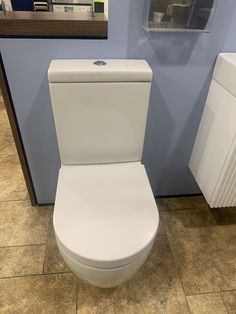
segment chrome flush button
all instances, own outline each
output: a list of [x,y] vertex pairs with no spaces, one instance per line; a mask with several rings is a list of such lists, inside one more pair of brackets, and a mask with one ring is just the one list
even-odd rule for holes
[[106,62],[101,60],[98,60],[94,62],[95,65],[100,66],[105,66],[107,63]]

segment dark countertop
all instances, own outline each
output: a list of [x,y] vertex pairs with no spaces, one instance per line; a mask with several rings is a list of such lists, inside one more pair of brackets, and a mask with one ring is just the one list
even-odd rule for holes
[[95,17],[90,14],[70,13],[40,12],[6,12],[5,14],[1,12],[0,15],[0,37],[64,37],[95,38],[107,39],[107,19],[103,13],[95,13]]

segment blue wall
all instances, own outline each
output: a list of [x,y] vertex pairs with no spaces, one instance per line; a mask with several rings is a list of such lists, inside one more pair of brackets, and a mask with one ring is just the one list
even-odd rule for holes
[[139,29],[143,19],[141,9],[146,0],[137,1],[131,0],[130,10],[131,14],[129,33],[128,58],[146,58],[154,71],[154,76],[144,154],[144,160],[155,195],[162,195],[185,194],[199,192],[192,175],[187,166],[191,153],[210,83],[213,68],[217,54],[230,49],[236,52],[236,39],[235,35],[236,25],[236,0],[219,0],[211,33],[145,33]]
[[153,83],[143,159],[147,169],[153,190],[155,195],[162,195],[196,193],[199,191],[187,166],[209,86],[212,71],[216,56],[220,51],[236,51],[235,31],[236,27],[236,0],[219,0],[217,11],[212,32],[208,34],[146,33],[142,30],[142,15],[144,0],[110,0],[109,40],[64,40],[0,39],[0,48],[7,74],[30,168],[39,202],[50,202],[54,200],[58,168],[60,164],[50,101],[47,79],[47,69],[51,59],[58,58],[146,58],[154,71],[154,79]]

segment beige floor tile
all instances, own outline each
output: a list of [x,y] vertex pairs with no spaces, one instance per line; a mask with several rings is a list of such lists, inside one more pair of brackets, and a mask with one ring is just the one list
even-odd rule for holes
[[176,233],[184,235],[185,234],[190,234],[196,230],[201,229],[205,229],[210,227],[214,227],[218,226],[217,222],[211,213],[209,209],[191,209],[189,210],[183,210],[163,212],[160,213],[162,220],[167,231],[171,234],[175,235]]
[[4,109],[4,113],[0,108],[0,158],[6,154],[16,154],[16,149],[13,138],[12,133],[8,119],[8,118]]
[[0,117],[3,113],[4,115],[6,111],[5,109],[5,106],[2,95],[0,95]]
[[56,245],[50,245],[52,244],[48,245],[47,246],[45,260],[44,273],[46,274],[55,273],[70,272],[70,271],[64,262]]
[[0,202],[0,246],[15,246],[37,244],[45,244],[47,241],[48,225],[52,210],[51,207],[32,207],[28,201],[17,201],[13,202]]
[[28,199],[28,194],[23,175],[21,167],[19,163],[18,157],[16,154],[12,154],[8,155],[7,154],[3,156],[0,155],[0,201],[23,200]]
[[180,281],[177,274],[169,245],[165,235],[159,235],[157,239],[151,254],[147,261],[140,271],[128,282],[115,290],[113,294],[113,300],[115,308],[115,313],[169,313],[173,314],[178,313],[184,314],[189,312],[187,304]]
[[44,259],[46,246],[44,245],[39,245],[35,246],[11,247],[0,248],[0,278],[5,277],[19,276],[37,274],[41,274],[43,270]]
[[215,262],[216,267],[222,279],[222,283],[221,288],[223,290],[236,290],[236,225],[234,226],[222,227],[214,228],[213,236],[212,251],[212,258]]
[[47,244],[45,259],[44,269],[44,273],[49,273],[66,272],[70,271],[65,264],[61,256],[56,243],[53,226],[52,219],[50,219],[49,228],[49,230]]
[[3,124],[8,126],[10,130],[10,125],[8,115],[6,110],[5,105],[3,101],[1,101],[1,95],[0,98],[0,129]]
[[87,284],[82,282],[83,281],[78,280],[78,284],[77,307],[77,314],[114,314],[113,297],[114,289],[100,289]]
[[56,275],[43,275],[28,277],[20,277],[16,278],[0,279],[0,283],[1,287],[0,292],[0,312],[5,314],[16,313],[45,314],[76,314],[76,282],[75,277],[71,274],[58,274]]
[[211,214],[214,218],[217,223],[217,225],[222,226],[236,226],[236,207],[232,207],[228,208],[216,208],[210,209]]
[[236,291],[229,291],[221,293],[224,303],[227,309],[229,314],[235,314],[236,312]]
[[190,295],[195,294],[220,291],[222,289],[233,289],[236,285],[236,245],[236,229],[234,225],[219,226],[210,210],[205,209],[187,210],[163,212],[161,214],[170,243],[180,275],[183,286],[186,294]]
[[187,298],[192,314],[227,314],[227,311],[225,307],[220,294],[216,293],[211,293],[213,294],[207,294],[188,296]]
[[160,216],[160,220],[157,234],[160,235],[162,235],[166,233],[165,230],[161,217]]
[[203,196],[191,196],[189,197],[182,197],[162,198],[158,198],[156,199],[157,205],[160,211],[171,210],[189,209],[192,208],[208,208],[208,206]]
[[27,189],[25,183],[20,163],[18,157],[11,130],[6,111],[2,102],[1,101],[0,112],[0,201],[27,199],[28,197]]

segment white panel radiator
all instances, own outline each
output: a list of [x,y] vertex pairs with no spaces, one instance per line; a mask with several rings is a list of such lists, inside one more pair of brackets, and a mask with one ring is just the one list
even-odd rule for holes
[[208,96],[201,121],[190,161],[189,166],[198,184],[210,207],[225,207],[236,206],[236,54],[219,54],[217,60]]

